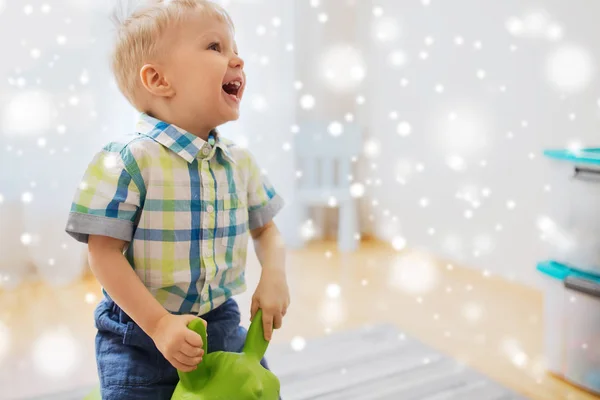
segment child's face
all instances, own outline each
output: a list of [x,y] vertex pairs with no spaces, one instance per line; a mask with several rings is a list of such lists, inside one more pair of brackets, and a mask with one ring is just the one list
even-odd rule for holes
[[227,23],[216,18],[198,12],[186,18],[173,32],[173,41],[170,41],[171,48],[167,50],[170,54],[165,66],[165,75],[174,90],[173,104],[186,119],[199,117],[198,123],[213,128],[225,123],[239,118],[239,107],[245,87],[244,63],[237,53],[237,49],[232,30]]

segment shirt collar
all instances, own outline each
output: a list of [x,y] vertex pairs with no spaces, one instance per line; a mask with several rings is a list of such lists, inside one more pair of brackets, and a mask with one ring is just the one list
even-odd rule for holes
[[[141,113],[136,124],[136,131],[141,134],[148,136],[185,159],[188,163],[192,163],[198,156],[204,148],[211,149],[211,145],[199,137],[180,128],[175,125],[164,122],[145,113]],[[231,162],[236,163],[228,147],[221,139],[218,132],[215,128],[211,133],[215,136],[215,147],[220,149],[223,153]]]

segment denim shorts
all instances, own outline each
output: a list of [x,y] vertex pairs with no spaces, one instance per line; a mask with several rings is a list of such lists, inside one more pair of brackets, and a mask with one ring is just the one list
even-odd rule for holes
[[[179,380],[178,372],[164,357],[156,347],[152,339],[127,315],[109,298],[104,298],[95,310],[95,320],[98,331],[96,337],[96,359],[100,382],[102,400],[169,400]],[[202,316],[207,322],[207,341],[208,353],[218,351],[242,352],[247,332],[240,324],[240,314],[237,302],[233,299],[229,299],[224,304]],[[269,368],[264,358],[261,363],[264,367]]]

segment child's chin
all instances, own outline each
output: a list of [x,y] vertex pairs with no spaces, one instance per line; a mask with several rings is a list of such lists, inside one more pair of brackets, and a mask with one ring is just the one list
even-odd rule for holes
[[229,109],[231,110],[227,113],[227,117],[228,121],[233,121],[238,120],[240,116],[240,112],[238,108],[237,110]]
[[223,117],[218,121],[217,120],[216,126],[224,125],[225,124],[229,122],[237,121],[240,117],[239,113],[234,113],[230,112],[221,116]]

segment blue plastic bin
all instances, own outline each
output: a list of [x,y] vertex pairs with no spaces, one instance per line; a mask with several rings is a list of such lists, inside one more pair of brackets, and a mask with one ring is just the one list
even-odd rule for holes
[[554,261],[547,261],[539,264],[537,268],[545,278],[544,319],[544,348],[547,369],[553,373],[576,385],[600,395],[600,276],[580,271]]
[[576,269],[600,275],[600,148],[589,148],[578,151],[560,150],[548,150],[543,153],[548,158],[548,180],[551,184],[551,190],[544,205],[544,215],[539,224],[544,239],[546,258],[554,260]]

